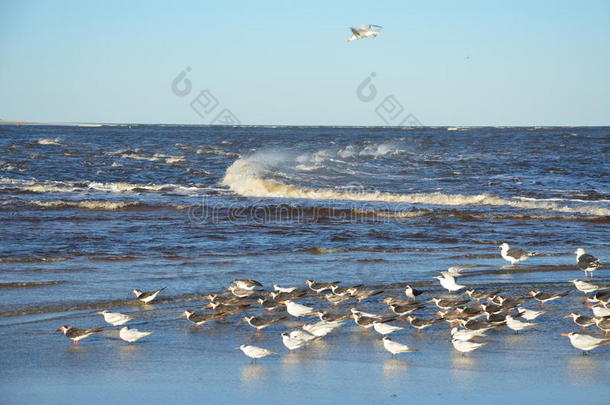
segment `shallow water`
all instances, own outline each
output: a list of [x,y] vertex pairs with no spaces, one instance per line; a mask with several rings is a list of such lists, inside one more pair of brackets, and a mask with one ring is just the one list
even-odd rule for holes
[[[465,357],[454,354],[445,325],[436,325],[420,335],[408,328],[395,336],[421,351],[391,360],[375,334],[348,327],[300,352],[286,354],[278,334],[291,324],[278,326],[257,335],[236,317],[197,330],[175,317],[187,307],[200,308],[201,294],[223,289],[233,278],[252,277],[265,284],[300,285],[307,278],[384,286],[389,294],[401,294],[392,283],[413,282],[428,291],[427,296],[442,294],[430,276],[457,264],[477,264],[458,281],[466,285],[524,295],[532,286],[551,291],[575,290],[564,281],[584,276],[575,266],[573,250],[581,246],[608,263],[608,225],[610,221],[609,128],[469,128],[453,132],[442,128],[254,128],[150,126],[84,128],[0,126],[0,350],[2,395],[13,403],[56,403],[56,397],[92,401],[90,391],[102,392],[122,401],[164,403],[176,397],[187,403],[209,398],[219,402],[286,400],[292,403],[335,403],[338,394],[354,402],[402,403],[415,397],[435,404],[449,400],[487,402],[501,397],[524,403],[553,403],[584,398],[591,403],[605,403],[608,393],[610,349],[606,346],[583,358],[560,334],[577,328],[571,320],[560,318],[573,310],[587,311],[576,293],[551,305],[537,329],[516,336],[505,329],[490,333],[488,346]],[[104,325],[96,311],[106,308],[141,314],[133,326],[156,332],[137,345],[125,345],[109,330],[72,348],[63,336],[50,332],[65,323],[85,328]],[[496,245],[500,240],[540,253],[520,266],[506,268]],[[250,341],[282,352],[253,365],[233,347]],[[134,305],[130,289],[148,290],[168,286],[153,309]],[[606,265],[594,275],[596,282],[610,284]],[[384,308],[373,298],[363,306],[378,312]],[[420,315],[432,316],[431,306]],[[304,301],[321,307],[315,298]]]

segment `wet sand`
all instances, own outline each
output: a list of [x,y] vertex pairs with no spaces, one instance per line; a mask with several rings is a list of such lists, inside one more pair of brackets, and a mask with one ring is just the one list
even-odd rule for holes
[[[39,319],[13,317],[0,328],[1,353],[0,390],[6,404],[100,403],[118,402],[128,404],[200,403],[209,401],[220,404],[285,402],[290,404],[389,403],[423,402],[428,403],[486,403],[555,404],[567,403],[606,404],[610,393],[610,347],[602,347],[585,356],[571,346],[561,333],[576,330],[571,320],[562,318],[572,308],[582,307],[582,296],[574,291],[569,297],[548,305],[547,312],[535,321],[539,323],[536,329],[516,334],[505,327],[489,332],[485,339],[489,344],[481,349],[463,356],[452,348],[446,323],[442,322],[418,334],[404,322],[405,329],[391,335],[393,339],[407,344],[420,351],[400,355],[394,359],[384,350],[378,334],[355,326],[351,320],[332,334],[297,351],[289,352],[281,343],[280,332],[298,327],[304,322],[292,320],[257,333],[235,316],[223,322],[217,321],[195,328],[183,318],[176,320],[185,303],[168,303],[137,308],[140,317],[129,325],[142,330],[155,330],[154,334],[135,344],[128,344],[118,339],[117,328],[108,327],[106,331],[85,340],[75,347],[60,333],[52,331],[66,322],[80,327],[101,326],[101,317],[89,310],[56,314],[40,315]],[[254,364],[235,347],[243,343],[253,344],[279,351],[279,355],[259,360]],[[119,311],[134,312],[134,306],[114,308]],[[379,305],[372,301],[363,308],[375,308]]]

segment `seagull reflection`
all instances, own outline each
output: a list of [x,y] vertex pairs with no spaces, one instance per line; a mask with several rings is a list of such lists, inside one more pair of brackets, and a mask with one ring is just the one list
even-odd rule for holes
[[579,385],[591,385],[597,383],[606,383],[605,378],[607,378],[604,372],[605,368],[601,362],[593,356],[588,356],[576,355],[571,357],[567,361],[567,369],[570,382]]
[[269,372],[267,368],[261,365],[255,364],[250,364],[242,367],[240,374],[240,381],[245,385],[256,385],[262,382],[269,374]]
[[383,366],[383,374],[384,378],[393,378],[399,376],[403,373],[407,371],[409,367],[409,364],[407,360],[395,358],[391,358],[393,359],[388,359],[384,361]]

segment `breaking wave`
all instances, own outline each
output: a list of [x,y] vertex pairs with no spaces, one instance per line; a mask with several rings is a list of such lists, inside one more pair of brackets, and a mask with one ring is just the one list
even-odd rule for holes
[[[555,202],[500,197],[489,194],[464,195],[460,194],[446,194],[438,192],[430,193],[410,193],[404,194],[384,192],[370,192],[358,190],[350,191],[344,191],[333,189],[306,187],[271,178],[279,172],[278,167],[285,163],[285,158],[276,154],[259,152],[249,156],[238,159],[226,170],[222,183],[236,194],[247,197],[307,199],[314,200],[335,200],[369,202],[418,204],[452,206],[498,206],[532,210],[542,210],[565,213],[573,213],[596,216],[610,216],[610,209],[590,205],[586,206],[575,206],[561,205]],[[296,163],[304,164],[304,159],[299,159]]]

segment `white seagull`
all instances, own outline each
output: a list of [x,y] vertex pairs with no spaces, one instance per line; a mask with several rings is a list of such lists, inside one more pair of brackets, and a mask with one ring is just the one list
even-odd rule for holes
[[403,330],[405,328],[401,327],[387,324],[388,323],[378,322],[373,322],[373,327],[375,331],[382,335],[387,335],[399,330]]
[[356,28],[352,27],[350,29],[352,33],[351,37],[344,42],[349,43],[356,40],[366,38],[372,38],[377,36],[380,34],[380,30],[374,30],[370,28],[374,27],[379,28],[384,28],[378,25],[368,24],[363,24],[360,28]]
[[289,314],[295,317],[300,317],[309,315],[313,315],[315,312],[313,308],[294,302],[290,300],[285,300],[287,301],[279,302],[286,305],[287,311]]
[[120,313],[114,313],[107,310],[103,310],[96,313],[103,315],[105,321],[110,324],[114,326],[118,326],[122,325],[135,318],[135,315],[128,315]]
[[510,315],[506,315],[505,319],[507,327],[511,329],[516,332],[534,327],[538,324],[535,323],[529,322],[524,322],[514,318]]
[[608,287],[602,287],[598,285],[593,284],[586,281],[580,280],[570,280],[567,282],[573,283],[576,289],[586,294],[594,291],[606,289]]
[[277,354],[276,352],[263,348],[251,345],[247,345],[242,344],[238,348],[247,356],[253,359],[254,362],[256,359],[263,358],[267,356]]
[[462,353],[462,354],[470,352],[480,348],[481,347],[482,347],[487,344],[485,343],[479,343],[473,342],[466,340],[459,340],[455,338],[453,340],[452,338],[452,343],[455,349]]
[[457,327],[453,327],[450,332],[453,339],[463,341],[468,341],[476,337],[481,336],[485,336],[485,331],[478,330],[458,329]]
[[382,340],[385,349],[392,354],[393,358],[396,354],[401,353],[411,352],[415,352],[418,350],[410,349],[407,345],[397,342],[393,341],[392,339],[387,336],[385,336]]
[[298,349],[306,345],[307,342],[301,339],[295,337],[291,337],[289,333],[285,332],[281,334],[283,343],[290,351]]
[[122,340],[132,343],[137,341],[153,333],[153,331],[149,331],[143,332],[137,329],[133,328],[131,329],[125,326],[119,330],[119,335]]
[[576,348],[583,351],[583,354],[585,354],[589,351],[594,349],[604,344],[610,343],[610,339],[606,338],[597,338],[589,335],[574,332],[570,333],[565,333],[561,335],[564,336],[569,337],[571,345]]
[[516,248],[510,248],[509,243],[502,243],[500,246],[502,259],[503,258],[508,261],[513,265],[519,262],[523,261],[532,256],[537,254],[533,252],[528,252],[524,250]]
[[454,292],[464,288],[466,287],[463,285],[458,285],[455,280],[455,278],[446,272],[443,273],[446,273],[442,276],[435,276],[432,278],[439,280],[441,286],[448,290],[450,292]]

